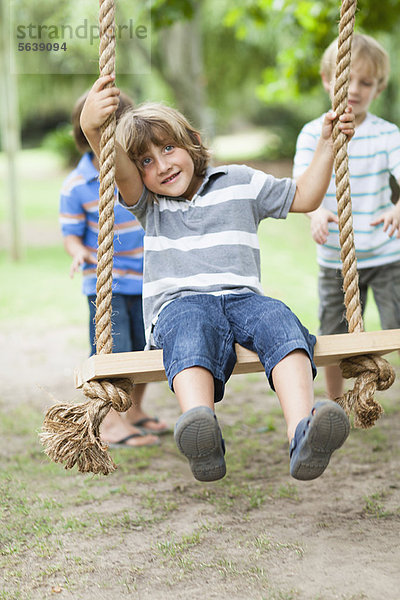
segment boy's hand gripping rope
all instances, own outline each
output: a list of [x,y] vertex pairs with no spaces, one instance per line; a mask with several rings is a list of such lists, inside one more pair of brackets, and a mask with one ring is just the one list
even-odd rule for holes
[[[347,151],[347,137],[340,131],[336,122],[333,131],[333,138],[335,162],[336,192],[339,222],[339,235],[341,251],[344,297],[349,333],[363,331],[363,325],[354,239]],[[375,389],[384,390],[391,386],[395,377],[392,367],[386,360],[378,356],[364,355],[341,361],[340,365],[344,379],[356,377],[354,388],[336,400],[348,414],[354,410],[354,426],[364,428],[370,428],[384,410],[374,398]],[[357,4],[356,0],[343,0],[341,7],[333,106],[333,110],[340,116],[344,111],[347,105],[348,91],[350,76],[351,45]]]
[[[125,412],[131,406],[132,384],[129,378],[86,382],[82,389],[88,401],[78,405],[59,404],[52,407],[47,412],[40,437],[48,456],[56,462],[62,462],[68,470],[76,464],[79,471],[108,474],[117,468],[107,450],[107,445],[101,441],[99,429],[102,421],[112,407],[120,412]],[[97,280],[96,321],[96,350],[98,354],[112,352],[111,312],[114,223],[115,159],[115,113],[107,119],[101,130],[100,155],[100,187]],[[100,76],[115,73],[115,8],[113,0],[100,0],[100,41],[99,58]]]

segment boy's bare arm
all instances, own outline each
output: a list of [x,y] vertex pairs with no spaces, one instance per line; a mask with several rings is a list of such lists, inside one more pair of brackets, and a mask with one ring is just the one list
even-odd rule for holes
[[90,249],[84,245],[82,238],[78,236],[70,234],[64,237],[64,247],[73,260],[70,269],[70,276],[72,279],[74,275],[80,268],[85,262],[90,263],[96,265],[97,263],[96,257],[92,253]]
[[[400,238],[400,198],[395,205],[391,207],[391,209],[382,213],[379,217],[375,219],[371,222],[371,226],[376,226],[383,223],[383,231],[390,237],[397,236],[395,237]],[[399,183],[400,186],[400,180]]]
[[[333,164],[333,147],[332,136],[333,122],[336,116],[333,112],[329,112],[325,117],[322,127],[321,135],[315,152],[312,161],[304,173],[298,178],[295,196],[291,207],[290,212],[300,212],[307,213],[316,210],[320,205],[328,188],[332,174]],[[351,108],[348,108],[344,114],[340,116],[339,125],[341,130],[350,140],[354,133],[355,121]]]
[[326,209],[322,205],[318,209],[310,213],[305,213],[310,219],[311,231],[312,237],[316,243],[321,244],[325,244],[328,238],[329,232],[329,223],[333,222],[338,224],[338,216],[331,211]]
[[[100,129],[102,125],[111,114],[117,110],[119,102],[119,90],[115,87],[104,87],[109,83],[113,82],[115,76],[111,75],[107,75],[99,78],[94,84],[88,95],[82,111],[80,121],[82,129],[91,147],[98,158],[100,157],[100,142],[101,136]],[[143,184],[138,169],[118,142],[116,142],[115,169],[115,179],[119,190],[126,203],[130,206],[135,205],[139,199],[143,191]]]

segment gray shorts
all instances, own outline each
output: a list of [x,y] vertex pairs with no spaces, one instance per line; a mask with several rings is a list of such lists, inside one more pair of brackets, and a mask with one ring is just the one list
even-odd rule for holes
[[[363,314],[366,306],[368,288],[371,288],[378,310],[382,329],[395,329],[400,328],[400,261],[390,264],[358,270],[359,278],[360,297]],[[320,327],[319,334],[324,335],[344,333],[348,332],[342,284],[342,275],[340,270],[333,269],[320,266],[318,284],[320,305],[319,310]]]

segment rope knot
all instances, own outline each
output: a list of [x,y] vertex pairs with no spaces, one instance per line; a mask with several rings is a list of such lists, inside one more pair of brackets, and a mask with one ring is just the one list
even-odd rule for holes
[[112,406],[119,412],[125,412],[131,406],[133,385],[129,379],[109,380],[92,381],[84,384],[83,391],[87,399],[84,403],[75,405],[61,404],[55,405],[49,409],[45,417],[40,438],[46,453],[53,461],[64,463],[66,469],[70,469],[76,464],[79,472],[101,473],[108,476],[116,467],[107,450],[108,446],[100,440],[100,425]]
[[348,378],[357,377],[364,373],[368,373],[367,376],[370,382],[374,382],[377,389],[381,391],[389,388],[393,383],[395,379],[395,373],[389,362],[377,355],[363,355],[349,358],[341,361],[340,365],[343,377]]
[[340,398],[336,400],[344,409],[348,415],[354,410],[354,423],[355,427],[364,428],[371,428],[383,412],[383,408],[374,398],[374,394],[377,389],[382,391],[387,389],[393,384],[395,377],[394,371],[390,364],[380,356],[370,355],[363,355],[349,358],[341,361],[340,366],[344,378],[356,378],[355,384],[353,389],[347,392]]
[[130,407],[132,403],[133,384],[130,379],[124,379],[102,380],[96,380],[85,383],[82,388],[84,394],[88,399],[101,401],[104,405],[104,408],[113,408],[118,412],[126,412]]

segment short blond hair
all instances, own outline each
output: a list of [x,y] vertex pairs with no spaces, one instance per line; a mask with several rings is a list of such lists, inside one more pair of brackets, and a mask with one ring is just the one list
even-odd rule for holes
[[[378,81],[378,91],[381,92],[386,86],[389,78],[390,70],[390,62],[388,54],[380,44],[373,38],[367,35],[356,33],[353,37],[351,49],[351,60],[352,64],[360,60],[369,62]],[[335,39],[328,47],[325,51],[321,60],[320,72],[329,82],[334,77],[338,47],[338,39]]]
[[185,149],[193,159],[195,175],[204,176],[211,155],[201,141],[199,132],[191,126],[185,117],[178,111],[161,103],[145,103],[125,112],[118,124],[116,135],[118,141],[131,159],[137,166],[139,170],[143,172],[143,167],[139,160],[148,150],[150,144],[161,145],[171,142],[178,147]]

